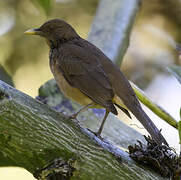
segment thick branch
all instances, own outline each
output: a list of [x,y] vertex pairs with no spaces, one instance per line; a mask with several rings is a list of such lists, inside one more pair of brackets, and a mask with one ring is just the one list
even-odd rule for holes
[[126,51],[129,44],[129,38],[132,27],[134,23],[135,17],[140,5],[140,0],[113,0],[115,1],[109,0],[101,0],[98,7],[97,11],[88,39],[90,41],[100,48],[111,60],[115,61],[116,64],[120,66],[124,55]]
[[[52,160],[56,158],[60,158],[66,161],[74,160],[74,166],[75,170],[72,179],[121,179],[119,178],[128,179],[132,179],[133,177],[137,179],[162,179],[159,176],[159,178],[149,171],[139,167],[128,157],[127,153],[105,142],[103,142],[85,129],[81,128],[77,121],[68,119],[67,117],[51,109],[47,106],[20,92],[1,81],[0,82],[0,133],[0,151],[14,161],[17,165],[25,168],[32,173],[35,173],[39,169],[48,164]],[[120,163],[120,156],[124,160]],[[107,151],[111,151],[111,153]]]

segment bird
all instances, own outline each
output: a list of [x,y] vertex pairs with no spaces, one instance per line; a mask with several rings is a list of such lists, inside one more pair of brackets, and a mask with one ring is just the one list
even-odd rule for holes
[[117,116],[118,114],[117,107],[123,111],[128,117],[131,117],[129,111],[138,119],[154,140],[159,145],[169,145],[159,130],[148,116],[143,110],[138,100],[136,95],[129,82],[120,69],[97,47],[88,41],[80,37],[72,26],[63,20],[59,19],[51,19],[42,24],[40,27],[27,30],[24,34],[33,35],[39,35],[45,39],[50,49],[49,56],[49,62],[51,71],[53,74],[57,84],[64,95],[83,106],[73,117],[76,117],[80,112],[90,108],[101,108],[105,109],[105,114],[99,129],[95,134],[100,137],[104,124],[110,112]]

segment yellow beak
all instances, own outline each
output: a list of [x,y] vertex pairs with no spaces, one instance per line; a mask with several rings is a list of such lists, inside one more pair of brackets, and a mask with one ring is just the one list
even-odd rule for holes
[[24,33],[28,35],[38,35],[38,31],[35,30],[37,29],[30,29],[24,32]]

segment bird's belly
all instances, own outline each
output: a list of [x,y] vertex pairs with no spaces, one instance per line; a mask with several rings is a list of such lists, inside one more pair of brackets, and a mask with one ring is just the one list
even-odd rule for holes
[[92,101],[92,100],[81,92],[80,90],[71,86],[63,76],[61,72],[57,72],[55,71],[53,72],[54,76],[54,77],[61,91],[65,96],[78,103],[82,105],[87,105],[93,102]]
[[[66,80],[60,72],[58,76],[55,75],[55,79],[61,91],[65,96],[78,103],[81,105],[85,105],[84,106],[92,103],[93,102],[89,97],[85,95],[78,89],[71,86],[70,85]],[[115,96],[113,100],[113,102],[117,103],[118,104],[126,109],[127,109],[127,108],[122,101],[118,96]],[[91,107],[94,108],[105,108],[98,104],[95,104],[95,105]]]

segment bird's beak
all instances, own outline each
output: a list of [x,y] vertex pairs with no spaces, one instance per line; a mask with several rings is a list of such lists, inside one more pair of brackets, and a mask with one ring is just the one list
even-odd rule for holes
[[28,35],[40,35],[40,33],[39,29],[30,29],[24,32],[24,33]]

